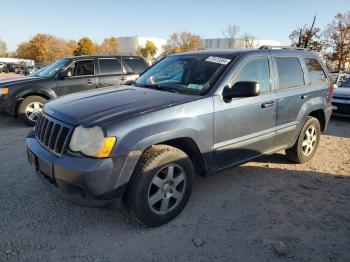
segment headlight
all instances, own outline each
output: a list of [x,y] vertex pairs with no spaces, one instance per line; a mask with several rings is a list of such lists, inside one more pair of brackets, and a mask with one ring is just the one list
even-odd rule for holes
[[9,88],[3,87],[5,88],[0,88],[0,95],[5,95],[9,93]]
[[116,142],[116,137],[109,137],[105,138],[103,131],[100,127],[96,126],[91,128],[86,128],[82,126],[77,126],[74,131],[69,146],[72,151],[76,152],[80,152],[88,156],[100,158],[109,157],[110,154]]

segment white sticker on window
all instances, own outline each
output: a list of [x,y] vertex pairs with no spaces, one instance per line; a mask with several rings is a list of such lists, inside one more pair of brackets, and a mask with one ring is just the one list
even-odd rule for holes
[[211,56],[209,57],[204,61],[206,61],[215,63],[224,64],[222,65],[227,65],[231,60],[226,58]]

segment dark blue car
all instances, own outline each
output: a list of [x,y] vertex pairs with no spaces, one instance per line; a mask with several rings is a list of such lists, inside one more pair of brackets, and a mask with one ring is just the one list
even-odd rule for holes
[[182,211],[190,197],[195,174],[207,176],[251,160],[257,157],[283,150],[292,161],[299,163],[308,161],[315,155],[320,139],[320,132],[325,130],[331,114],[331,97],[333,85],[328,71],[316,53],[297,49],[265,47],[257,50],[207,50],[170,55],[154,65],[145,72],[130,86],[85,92],[64,96],[46,103],[34,129],[26,139],[29,162],[33,164],[41,181],[53,192],[70,201],[92,206],[101,206],[114,201],[119,197],[123,197],[127,207],[136,219],[147,226],[158,226],[172,219]]

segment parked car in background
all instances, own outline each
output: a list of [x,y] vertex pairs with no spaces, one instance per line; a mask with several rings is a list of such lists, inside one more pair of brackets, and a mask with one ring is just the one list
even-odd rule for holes
[[333,101],[332,103],[334,107],[333,110],[333,114],[335,115],[346,116],[350,116],[350,79],[348,79],[348,80],[344,82],[334,90]]
[[19,64],[15,63],[8,63],[7,62],[6,67],[8,70],[8,72],[15,72],[18,67],[19,69]]
[[0,94],[0,110],[4,111],[13,116],[18,117],[25,123],[32,126],[34,125],[45,101],[62,95],[94,89],[112,86],[118,86],[122,84],[128,84],[137,79],[139,76],[148,66],[144,59],[138,56],[126,55],[117,55],[113,56],[87,56],[73,57],[61,59],[49,66],[35,72],[29,77],[5,81],[0,81],[0,89],[4,93]]
[[49,190],[67,200],[91,206],[101,206],[112,202],[121,196],[135,219],[148,226],[159,226],[176,217],[184,208],[190,197],[195,174],[207,176],[253,159],[262,155],[284,150],[291,160],[298,163],[309,161],[315,154],[320,140],[320,132],[325,130],[331,114],[331,101],[333,85],[330,74],[316,53],[301,50],[264,48],[257,50],[208,50],[170,55],[149,68],[132,85],[115,89],[111,88],[69,95],[46,103],[34,130],[27,136],[28,159],[35,167],[39,178]]
[[336,89],[339,86],[348,79],[350,78],[350,73],[348,72],[337,71],[333,71],[332,74],[333,79],[335,86]]

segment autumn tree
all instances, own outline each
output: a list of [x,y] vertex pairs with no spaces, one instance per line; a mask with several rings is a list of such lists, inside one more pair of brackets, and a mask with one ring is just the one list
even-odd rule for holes
[[338,13],[331,24],[327,25],[326,29],[324,32],[325,56],[327,60],[332,61],[335,67],[339,70],[344,70],[347,62],[350,62],[350,11],[346,13]]
[[189,32],[185,32],[177,33],[173,33],[168,40],[166,45],[164,46],[163,47],[163,54],[167,54],[181,52],[196,50],[202,47],[202,41],[200,37]]
[[153,60],[156,53],[158,49],[155,44],[155,43],[151,41],[147,41],[144,47],[140,47],[138,50],[138,53],[144,58],[145,58],[148,63],[151,63]]
[[234,48],[235,39],[239,31],[239,26],[235,25],[228,25],[222,32],[223,36],[228,40],[229,44],[229,48]]
[[289,37],[291,44],[291,46],[295,47],[308,48],[315,51],[319,52],[322,48],[321,37],[320,31],[321,32],[320,28],[316,27],[315,25],[316,19],[316,15],[315,15],[312,22],[311,26],[305,25],[294,30],[290,33]]
[[2,56],[6,54],[7,53],[7,49],[6,42],[2,41],[1,37],[0,39],[0,55],[2,55]]
[[119,46],[116,38],[115,37],[112,37],[104,39],[102,43],[96,47],[96,53],[99,54],[104,54],[108,55],[117,53],[119,50]]
[[17,57],[22,58],[32,59],[38,62],[52,62],[60,58],[67,56],[72,56],[73,52],[76,47],[76,41],[67,41],[63,39],[47,34],[37,34],[28,41],[20,43],[16,51]]
[[74,55],[78,56],[81,55],[90,55],[94,54],[96,50],[96,45],[87,37],[83,37],[85,38],[80,39],[77,44],[77,48],[74,51]]

